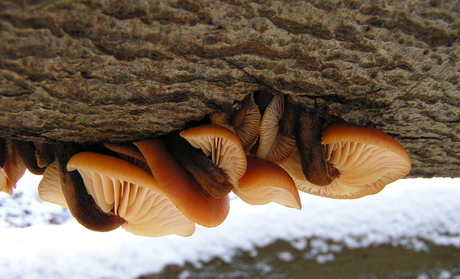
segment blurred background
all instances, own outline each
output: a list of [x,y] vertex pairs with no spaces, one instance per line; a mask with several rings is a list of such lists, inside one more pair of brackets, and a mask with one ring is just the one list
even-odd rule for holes
[[132,235],[120,229],[106,233],[98,233],[87,230],[77,223],[65,208],[40,201],[37,196],[37,186],[41,177],[27,173],[18,184],[14,197],[0,192],[0,278],[229,278],[460,278],[460,179],[404,179],[389,185],[379,194],[355,200],[336,200],[302,194],[302,210],[291,209],[275,204],[260,206],[250,206],[232,196],[231,210],[227,220],[219,227],[210,229],[198,226],[194,235],[190,237],[169,236],[158,238],[149,238]]

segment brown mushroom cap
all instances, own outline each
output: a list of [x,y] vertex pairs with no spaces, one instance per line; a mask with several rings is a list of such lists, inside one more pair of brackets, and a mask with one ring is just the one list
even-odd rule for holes
[[402,178],[410,172],[411,164],[409,156],[400,143],[384,133],[372,127],[360,127],[353,124],[342,122],[334,122],[326,127],[322,142],[325,146],[328,162],[339,171],[338,177],[331,183],[325,186],[318,186],[308,182],[305,178],[299,179],[300,170],[292,167],[296,165],[295,160],[299,160],[298,165],[300,169],[300,156],[293,156],[290,158],[291,162],[280,165],[291,174],[299,189],[307,193],[334,198],[350,199],[378,193],[388,184]]
[[173,202],[168,198],[169,190],[161,187],[157,182],[154,177],[140,168],[123,160],[110,156],[89,152],[82,152],[73,156],[68,162],[67,167],[69,171],[78,170],[83,179],[87,191],[92,196],[99,207],[106,213],[111,212],[127,221],[121,226],[126,230],[134,234],[153,237],[174,234],[185,236],[193,234],[196,225],[183,215]]
[[247,156],[248,165],[245,173],[239,181],[239,185],[237,189],[234,189],[235,194],[239,196],[245,202],[252,205],[261,205],[273,202],[290,207],[301,209],[301,203],[298,191],[294,182],[288,173],[275,163],[264,159],[253,156]]
[[227,128],[213,124],[207,124],[194,127],[181,132],[180,135],[186,139],[190,144],[196,148],[200,148],[208,157],[210,156],[212,161],[228,175],[229,182],[236,188],[238,184],[238,180],[242,177],[246,170],[247,165],[245,152],[238,137]]
[[[167,150],[163,142],[159,139],[148,139],[139,141],[134,143],[139,149],[145,157],[153,175],[160,186],[167,194],[168,198],[191,220],[196,223],[206,227],[214,227],[222,223],[228,215],[229,209],[229,199],[228,195],[220,199],[213,197],[203,190],[190,174],[181,167]],[[236,137],[231,131],[230,133]]]
[[285,112],[285,99],[284,95],[274,95],[270,103],[266,109],[261,120],[260,129],[259,144],[256,155],[261,158],[263,158],[279,164],[287,160],[292,153],[296,148],[296,143],[294,135],[285,135],[282,133],[283,129],[280,129],[280,123]]

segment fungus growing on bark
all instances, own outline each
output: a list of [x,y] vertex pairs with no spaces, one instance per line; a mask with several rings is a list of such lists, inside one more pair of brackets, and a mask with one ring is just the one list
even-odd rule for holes
[[329,185],[319,186],[301,178],[300,161],[301,154],[295,153],[288,161],[282,165],[293,177],[299,190],[312,194],[334,198],[350,199],[378,193],[388,184],[402,178],[409,173],[411,166],[410,158],[403,146],[397,141],[386,134],[372,127],[360,127],[350,123],[342,122],[334,122],[326,126],[323,136],[322,143],[326,155],[327,163],[337,170],[336,177]]
[[296,147],[296,141],[294,136],[293,121],[294,123],[293,114],[293,110],[286,101],[284,95],[274,95],[271,101],[265,110],[264,114],[263,114],[260,126],[260,133],[257,152],[256,154],[258,157],[266,159],[279,164],[287,160]]
[[245,173],[239,181],[238,188],[234,189],[235,194],[239,196],[245,202],[252,205],[261,205],[273,202],[290,207],[298,209],[301,209],[301,201],[295,183],[286,171],[276,164],[267,160],[253,156],[247,156],[247,168]]
[[77,144],[60,142],[54,145],[54,151],[57,167],[57,171],[60,176],[61,188],[65,198],[66,203],[73,217],[81,224],[88,229],[103,232],[110,231],[122,225],[126,221],[110,212],[108,213],[102,210],[88,192],[82,178],[78,172],[69,172],[67,169],[67,164],[72,156],[80,152],[81,150]]
[[328,164],[324,147],[321,143],[324,122],[315,112],[308,112],[298,109],[295,128],[296,142],[297,148],[300,155],[301,165],[303,173],[308,181],[313,184],[321,186],[328,185],[334,180],[337,175],[337,171],[329,164]]
[[146,160],[142,154],[136,146],[132,144],[119,144],[105,143],[104,146],[108,149],[117,153],[121,158],[122,159],[128,162],[133,164],[150,173],[150,170],[146,161]]
[[20,157],[17,149],[14,140],[8,139],[3,141],[5,143],[0,144],[3,148],[3,150],[0,150],[1,163],[0,168],[0,190],[10,195],[13,195],[16,184],[24,174],[26,170],[26,167]]
[[233,186],[228,180],[225,172],[206,156],[201,150],[194,147],[185,139],[180,136],[179,132],[175,131],[162,137],[163,141],[168,149],[179,164],[188,171],[201,186],[212,196],[216,198],[222,198],[229,194],[233,188]]
[[220,168],[227,174],[229,182],[236,188],[238,184],[238,180],[242,177],[246,170],[247,165],[245,152],[238,137],[227,128],[213,124],[207,124],[190,128],[180,133],[193,147],[201,149],[205,154],[207,156],[211,158],[212,162]]
[[261,119],[261,115],[259,109],[257,105],[254,101],[254,95],[249,93],[243,100],[239,109],[235,110],[230,113],[222,113],[211,115],[211,122],[222,126],[232,131],[237,135],[240,140],[243,147],[247,154],[257,140],[259,135],[259,128]]
[[43,176],[38,186],[38,195],[41,200],[62,206],[63,207],[68,207],[65,197],[63,193],[60,179],[60,175],[58,166],[57,162],[54,162],[46,168],[43,174]]
[[125,230],[137,235],[148,236],[162,236],[172,234],[187,236],[192,235],[195,229],[195,224],[187,218],[183,214],[168,197],[171,193],[170,189],[162,188],[151,174],[132,164],[120,159],[106,155],[89,152],[82,152],[75,155],[69,160],[67,167],[68,171],[78,170],[83,179],[86,188],[97,204],[104,212],[113,214],[121,218],[125,221],[122,226]]
[[134,143],[139,149],[145,158],[153,175],[160,186],[169,192],[168,197],[177,207],[186,216],[192,221],[206,227],[214,227],[222,223],[228,215],[229,209],[229,197],[216,198],[208,194],[190,174],[177,163],[160,139],[150,139],[138,141]]
[[30,141],[17,140],[15,143],[15,148],[18,152],[19,156],[26,167],[30,172],[36,175],[43,175],[45,168],[40,157],[37,152],[36,147],[34,143]]

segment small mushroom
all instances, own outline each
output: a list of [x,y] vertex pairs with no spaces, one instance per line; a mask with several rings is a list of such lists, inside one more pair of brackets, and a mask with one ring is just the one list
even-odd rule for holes
[[222,113],[211,115],[211,122],[222,126],[236,133],[239,138],[246,153],[248,153],[257,140],[259,135],[259,128],[261,119],[261,115],[258,107],[254,101],[254,95],[249,93],[243,100],[239,109],[231,112],[232,113]]
[[81,146],[71,143],[59,142],[53,146],[53,151],[55,155],[55,160],[57,164],[57,171],[59,175],[61,187],[65,198],[66,203],[73,217],[81,224],[88,229],[103,232],[110,231],[122,225],[126,221],[110,212],[108,213],[103,211],[97,204],[91,195],[89,195],[83,180],[78,172],[69,172],[67,169],[67,164],[72,156],[81,151]]
[[153,237],[174,234],[185,236],[192,235],[195,229],[195,224],[187,218],[183,214],[167,196],[169,190],[160,187],[154,177],[140,168],[123,160],[111,156],[90,152],[82,152],[75,155],[69,160],[67,167],[68,171],[78,170],[83,179],[87,191],[95,200],[98,205],[104,212],[114,214],[126,221],[121,226],[127,231],[139,235]]
[[199,148],[204,152],[206,156],[210,157],[213,162],[227,174],[229,182],[236,188],[238,184],[238,180],[245,174],[247,164],[245,152],[238,137],[227,128],[213,124],[206,124],[190,128],[180,133],[180,135],[188,141],[194,148]]
[[229,194],[233,188],[233,186],[228,180],[224,171],[214,164],[201,150],[194,147],[185,139],[181,137],[177,131],[174,131],[162,137],[164,143],[177,162],[190,173],[199,184],[212,196],[216,198],[222,198]]
[[41,200],[51,203],[59,205],[63,207],[68,207],[62,188],[60,177],[59,169],[58,167],[58,163],[55,161],[46,168],[43,174],[43,176],[38,186],[38,195]]
[[24,174],[26,170],[26,167],[22,161],[18,153],[14,140],[10,139],[6,139],[4,145],[4,150],[0,150],[0,153],[3,153],[3,165],[0,166],[0,190],[12,196],[15,188],[16,188],[16,184]]
[[22,161],[30,172],[36,175],[43,175],[45,168],[41,162],[41,160],[38,156],[35,144],[30,141],[16,140],[15,143],[15,147]]
[[222,198],[216,198],[208,194],[194,178],[186,170],[182,168],[168,151],[163,142],[159,139],[148,139],[134,142],[146,159],[152,173],[161,188],[168,192],[167,196],[177,207],[187,217],[192,221],[206,227],[213,227],[217,226],[223,222],[227,216],[229,211],[229,199],[228,195]]
[[301,203],[298,191],[294,182],[288,173],[278,165],[270,161],[253,156],[247,156],[247,168],[245,173],[239,181],[238,189],[234,188],[234,193],[247,203],[253,205],[261,205],[273,202],[290,207],[298,209],[301,209]]
[[326,127],[323,136],[322,143],[326,151],[327,162],[338,172],[336,177],[329,185],[319,186],[314,184],[301,177],[300,155],[294,154],[287,163],[281,164],[292,176],[299,190],[312,194],[339,199],[351,199],[378,193],[388,184],[402,178],[409,173],[411,166],[410,158],[403,146],[397,141],[386,134],[372,127],[360,127],[350,123],[342,122],[333,122]]
[[296,147],[296,142],[293,131],[294,130],[291,122],[294,122],[293,115],[293,109],[288,106],[284,95],[274,95],[270,103],[266,109],[261,120],[259,141],[256,155],[261,158],[263,158],[279,164],[287,160]]

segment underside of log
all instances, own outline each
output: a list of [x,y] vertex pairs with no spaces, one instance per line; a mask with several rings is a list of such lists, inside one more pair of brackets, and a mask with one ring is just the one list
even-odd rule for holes
[[460,9],[457,1],[417,0],[407,1],[390,1],[318,0],[277,2],[273,1],[214,0],[192,1],[130,1],[114,0],[0,1],[0,138],[17,138],[39,141],[68,141],[80,143],[123,142],[157,136],[182,128],[191,121],[197,121],[212,113],[229,110],[248,94],[260,90],[290,95],[294,101],[305,108],[324,115],[331,114],[358,125],[372,125],[399,140],[410,153],[413,167],[409,177],[460,177]]

